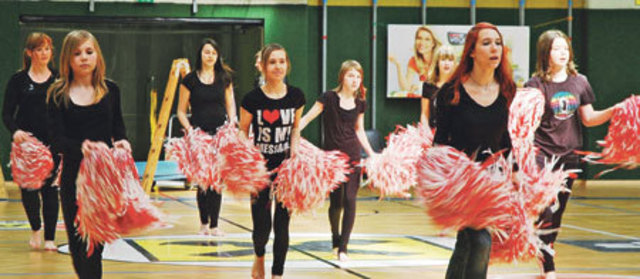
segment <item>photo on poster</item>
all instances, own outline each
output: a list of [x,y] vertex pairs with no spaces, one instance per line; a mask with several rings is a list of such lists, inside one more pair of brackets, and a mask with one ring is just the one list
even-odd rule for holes
[[[422,82],[426,82],[433,71],[433,66],[425,57],[433,56],[437,48],[443,46],[452,48],[456,56],[456,66],[463,50],[467,32],[471,29],[473,25],[421,25],[399,24],[388,24],[387,58],[387,89],[386,94],[388,98],[421,98]],[[497,26],[503,36],[504,45],[507,49],[507,57],[511,63],[514,80],[518,86],[522,86],[529,77],[529,46],[530,34],[528,26]]]

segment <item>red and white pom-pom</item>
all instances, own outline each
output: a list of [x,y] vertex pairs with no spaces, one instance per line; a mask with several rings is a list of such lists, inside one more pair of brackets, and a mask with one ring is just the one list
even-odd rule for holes
[[559,192],[566,191],[570,191],[566,186],[566,182],[570,175],[580,170],[565,170],[561,168],[554,170],[559,159],[555,157],[548,161],[545,161],[543,167],[536,168],[536,172],[528,171],[521,168],[519,178],[520,184],[516,186],[517,190],[523,201],[527,214],[534,216],[539,216],[544,209],[555,202]]
[[276,199],[280,202],[292,213],[302,213],[321,205],[329,194],[341,184],[348,180],[347,176],[350,172],[349,157],[345,154],[339,151],[324,151],[316,147],[306,140],[301,138],[296,153],[290,159],[286,159],[276,170],[277,176],[272,185]]
[[[472,161],[463,153],[451,147],[446,146],[430,147],[420,157],[418,163],[418,183],[415,192],[427,210],[427,214],[432,217],[433,221],[446,230],[459,230],[466,227],[477,229],[484,228],[495,228],[495,224],[506,218],[507,213],[500,211],[509,201],[512,187],[508,182],[506,171],[500,176],[494,177],[480,164]],[[493,156],[502,157],[498,154]]]
[[590,152],[580,152],[578,153],[586,155],[585,160],[591,163],[598,164],[606,164],[617,165],[615,168],[603,171],[595,176],[597,177],[614,170],[618,168],[636,168],[640,166],[640,96],[632,96],[615,106],[610,122],[608,133],[603,141],[598,141],[598,144],[604,148],[601,153]]
[[249,194],[256,194],[268,186],[270,174],[266,166],[266,161],[260,152],[249,139],[239,134],[240,133],[233,123],[228,123],[219,128],[214,139],[214,147],[217,153],[216,164],[216,169],[220,180],[219,184],[214,184],[214,187],[219,187],[237,196]]
[[123,186],[123,182],[120,171],[115,167],[116,163],[111,150],[104,144],[99,144],[87,152],[81,162],[76,182],[77,186],[76,194],[78,209],[75,224],[78,230],[78,233],[87,244],[88,255],[92,255],[95,245],[113,241],[119,237],[117,219],[126,208],[126,201],[122,198]]
[[540,256],[540,249],[542,242],[537,234],[536,227],[533,225],[537,217],[528,214],[524,203],[516,197],[513,197],[511,201],[505,209],[508,214],[507,218],[501,219],[502,223],[496,224],[498,230],[492,233],[492,239],[491,262],[505,262],[528,261],[536,258]]
[[115,168],[120,170],[123,183],[123,188],[122,197],[126,202],[124,210],[117,220],[118,228],[117,232],[120,234],[131,234],[151,227],[161,222],[162,216],[160,212],[151,202],[148,195],[144,191],[141,185],[135,163],[129,151],[121,148],[112,149],[115,162]]
[[191,182],[193,179],[192,159],[192,155],[187,144],[187,140],[183,137],[181,138],[170,138],[165,145],[165,153],[168,160],[174,161],[178,163],[178,168],[186,177],[187,181]]
[[519,88],[516,93],[509,110],[509,114],[508,129],[512,140],[516,140],[521,139],[531,143],[533,143],[535,132],[540,124],[544,110],[545,98],[540,90],[533,88]]
[[179,168],[187,178],[187,180],[205,189],[219,184],[218,170],[216,168],[216,164],[215,149],[213,145],[213,137],[200,129],[196,128],[188,133],[185,137],[177,139],[170,139],[165,146],[169,159],[177,161]]
[[535,159],[537,151],[533,146],[534,142],[535,132],[539,126],[544,112],[545,98],[540,90],[533,88],[519,88],[516,93],[509,110],[508,129],[512,143],[514,157],[519,166],[530,174],[534,174],[538,171]]
[[[541,243],[537,235],[537,228],[534,223],[541,211],[553,202],[559,191],[565,190],[565,182],[572,170],[553,170],[558,159],[551,160],[538,169],[533,159],[533,165],[521,166],[519,174],[519,184],[514,184],[512,168],[514,159],[511,154],[507,159],[500,153],[494,154],[482,164],[470,160],[464,153],[447,146],[428,148],[418,160],[418,185],[415,191],[435,223],[446,229],[457,230],[467,227],[476,229],[485,228],[491,232],[493,237],[492,262],[501,261],[508,262],[529,260],[538,256]],[[524,145],[522,158],[535,158],[535,150],[532,145]],[[531,164],[532,160],[525,160],[526,163]]]
[[433,135],[428,125],[419,124],[416,126],[398,127],[399,131],[390,135],[388,141],[387,147],[378,155],[370,157],[365,160],[365,166],[368,178],[367,182],[380,191],[381,197],[390,196],[408,197],[410,187],[416,185],[417,180],[416,167],[416,163],[422,151],[432,145]]
[[12,175],[15,183],[19,185],[21,188],[30,189],[40,189],[43,185],[45,180],[50,176],[54,166],[51,153],[48,148],[35,138],[30,136],[19,144],[12,142],[12,149],[10,155]]

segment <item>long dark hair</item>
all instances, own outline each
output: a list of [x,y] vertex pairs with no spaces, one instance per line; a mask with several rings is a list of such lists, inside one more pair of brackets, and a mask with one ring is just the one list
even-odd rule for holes
[[[496,26],[487,22],[478,23],[467,33],[464,48],[459,65],[454,72],[449,80],[454,85],[454,94],[450,103],[454,105],[458,105],[460,98],[460,87],[469,77],[474,65],[474,61],[471,55],[479,38],[480,31],[484,29],[491,29],[496,31],[499,35],[502,42],[502,35]],[[507,99],[509,105],[515,96],[516,86],[512,76],[512,68],[511,68],[508,56],[507,48],[503,45],[502,50],[501,62],[495,70],[494,76],[500,87],[501,94]]]
[[222,82],[223,88],[227,88],[231,84],[232,80],[232,76],[231,75],[233,71],[224,61],[219,47],[216,41],[211,38],[204,38],[197,52],[195,68],[197,72],[202,71],[202,51],[204,47],[208,44],[212,46],[216,52],[218,57],[214,66],[215,79],[214,82]]

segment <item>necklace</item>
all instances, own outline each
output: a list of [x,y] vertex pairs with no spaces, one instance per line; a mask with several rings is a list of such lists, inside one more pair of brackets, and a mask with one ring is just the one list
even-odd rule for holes
[[492,80],[486,84],[481,84],[478,82],[472,77],[470,77],[470,79],[474,84],[481,92],[486,93],[493,89],[494,89],[494,85],[496,84],[496,80]]

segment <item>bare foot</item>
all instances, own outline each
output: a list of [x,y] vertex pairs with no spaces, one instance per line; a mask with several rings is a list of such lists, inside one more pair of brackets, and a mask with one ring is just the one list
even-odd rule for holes
[[263,279],[265,278],[264,265],[264,256],[260,257],[256,256],[253,263],[251,275],[252,279]]
[[32,231],[32,233],[31,237],[29,241],[29,244],[32,249],[39,249],[41,245],[40,231],[39,230],[37,231]]
[[57,251],[57,246],[56,246],[54,241],[48,240],[44,242],[44,250],[49,251]]
[[349,258],[345,252],[339,252],[338,255],[338,260],[342,262],[346,262],[349,261]]
[[225,232],[221,229],[217,227],[213,228],[211,228],[209,233],[213,236],[217,236],[221,237],[225,235]]
[[552,271],[553,272],[549,272],[545,273],[545,279],[557,279],[556,274],[556,273]]
[[209,235],[209,229],[208,224],[202,224],[200,229],[198,233],[200,235]]
[[272,279],[281,279],[282,277],[282,275],[272,275]]

